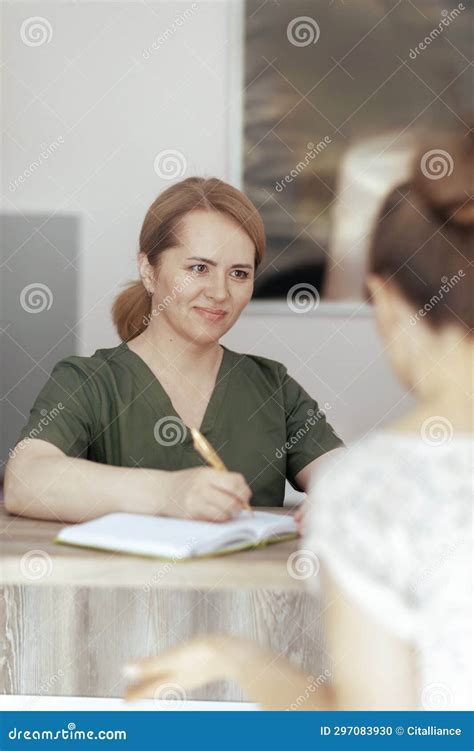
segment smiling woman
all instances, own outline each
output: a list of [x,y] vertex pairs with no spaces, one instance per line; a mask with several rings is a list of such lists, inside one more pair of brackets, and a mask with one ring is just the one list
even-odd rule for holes
[[[155,316],[159,306],[176,300],[178,290],[181,304],[176,312],[178,317],[189,304],[190,294],[194,299],[194,309],[211,311],[210,316],[203,315],[199,320],[214,320],[213,313],[234,313],[234,318],[225,322],[229,329],[252,296],[254,275],[263,258],[265,250],[265,234],[262,219],[256,208],[245,195],[230,185],[215,178],[205,179],[194,176],[172,186],[157,197],[147,212],[140,235],[139,265],[141,280],[131,284],[116,300],[113,309],[113,318],[121,339],[127,341],[146,331],[149,316]],[[194,285],[189,283],[197,276],[211,275],[214,301],[222,295],[223,287],[218,288],[222,277],[221,267],[236,282],[247,282],[242,286],[232,288],[233,311],[213,303],[213,307],[206,298],[205,287],[209,285],[209,281]],[[160,276],[159,289],[156,284],[158,272]]]
[[[307,490],[314,465],[322,455],[343,445],[314,399],[291,377],[282,363],[255,355],[233,352],[218,342],[230,330],[253,295],[255,274],[264,254],[265,238],[262,220],[255,206],[237,189],[219,180],[193,177],[176,184],[158,196],[146,214],[141,232],[137,262],[141,280],[129,284],[116,298],[112,313],[122,344],[97,351],[90,357],[71,356],[57,363],[48,382],[38,396],[8,464],[6,476],[6,506],[11,513],[76,522],[114,511],[122,511],[224,521],[239,513],[249,500],[255,506],[282,506],[287,478],[296,490]],[[231,471],[222,472],[206,467],[193,445],[190,427],[199,428]],[[37,424],[59,404],[63,405],[37,438]]]

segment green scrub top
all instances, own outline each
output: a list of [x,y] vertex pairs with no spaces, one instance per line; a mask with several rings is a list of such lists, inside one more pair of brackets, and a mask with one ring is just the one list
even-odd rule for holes
[[[71,356],[58,362],[31,409],[29,418],[18,439],[37,438],[52,443],[70,457],[78,457],[115,466],[151,468],[172,471],[201,466],[205,463],[193,446],[190,431],[180,418],[161,384],[146,363],[123,342],[117,347],[97,350],[92,357]],[[229,470],[242,473],[253,492],[252,506],[283,506],[286,478],[296,490],[303,490],[296,483],[296,474],[314,459],[343,444],[320,410],[316,401],[288,374],[284,365],[271,359],[232,351],[223,346],[224,353],[214,388],[200,430],[217,452]]]

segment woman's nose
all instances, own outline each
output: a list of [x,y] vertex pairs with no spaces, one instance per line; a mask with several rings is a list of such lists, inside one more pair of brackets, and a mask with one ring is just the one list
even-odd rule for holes
[[211,298],[217,301],[221,301],[227,299],[228,293],[227,281],[225,277],[217,277],[211,280],[206,291],[207,295]]

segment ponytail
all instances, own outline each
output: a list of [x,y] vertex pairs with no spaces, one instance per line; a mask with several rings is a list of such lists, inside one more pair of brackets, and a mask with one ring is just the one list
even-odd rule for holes
[[128,284],[127,288],[118,295],[113,304],[112,311],[112,318],[115,326],[122,341],[128,341],[134,338],[143,332],[148,324],[151,310],[151,298],[146,289],[141,281],[136,281]]

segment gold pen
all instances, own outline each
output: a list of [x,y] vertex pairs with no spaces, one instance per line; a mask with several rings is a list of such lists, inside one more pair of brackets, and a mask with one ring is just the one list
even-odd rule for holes
[[[214,469],[221,471],[228,471],[224,463],[204,436],[195,428],[190,428],[193,439],[193,443],[194,447],[205,461],[209,463]],[[243,502],[244,508],[252,513],[254,513],[252,508],[248,502]]]

